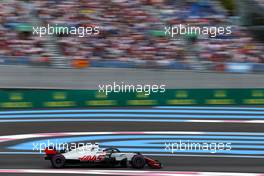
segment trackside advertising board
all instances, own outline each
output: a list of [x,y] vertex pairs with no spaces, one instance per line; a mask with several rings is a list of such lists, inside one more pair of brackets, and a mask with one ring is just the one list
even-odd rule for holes
[[225,105],[229,106],[236,105],[243,105],[247,106],[252,105],[264,105],[264,89],[169,89],[162,93],[153,93],[149,94],[141,93],[110,93],[106,95],[104,92],[100,92],[96,90],[42,90],[20,89],[0,89],[0,108],[5,109],[20,108],[18,109],[31,108],[81,108],[90,107],[113,106],[178,106],[186,105],[191,106]]

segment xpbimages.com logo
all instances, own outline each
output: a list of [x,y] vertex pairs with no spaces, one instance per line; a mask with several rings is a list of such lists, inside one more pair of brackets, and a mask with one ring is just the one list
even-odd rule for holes
[[45,26],[37,27],[33,27],[33,35],[38,35],[36,36],[42,37],[48,35],[73,35],[79,37],[83,37],[95,35],[99,35],[100,31],[100,27],[99,26],[89,27],[80,27],[70,26],[72,27],[64,26],[58,26],[57,24],[53,26],[52,27],[49,23],[45,28]]
[[169,142],[164,143],[164,147],[165,151],[167,151],[173,154],[173,153],[180,152],[184,152],[188,151],[193,152],[193,151],[200,152],[206,152],[214,154],[220,151],[228,151],[232,150],[232,143],[214,142],[200,142],[202,143],[197,142],[185,141],[180,140],[177,142],[172,142],[174,143]]
[[210,36],[210,37],[214,38],[218,36],[219,35],[231,35],[232,33],[232,27],[230,26],[194,26],[187,24],[188,25],[178,24],[180,25],[166,26],[164,27],[165,35],[172,38],[176,37],[180,35],[184,35],[185,36],[189,34],[202,35]]
[[166,85],[160,84],[162,85],[154,84],[135,84],[137,85],[131,84],[126,84],[123,82],[119,83],[113,82],[113,84],[101,84],[98,86],[99,90],[100,93],[104,93],[107,95],[112,92],[115,93],[143,93],[148,96],[149,95],[152,93],[165,93],[166,89]]
[[94,145],[88,142],[86,143],[73,143],[75,142],[69,143],[62,143],[56,140],[57,141],[53,141],[47,140],[46,141],[39,143],[32,142],[32,150],[40,153],[44,152],[46,148],[51,149],[56,149],[58,151],[65,150],[69,151],[78,149],[78,151],[85,151]]

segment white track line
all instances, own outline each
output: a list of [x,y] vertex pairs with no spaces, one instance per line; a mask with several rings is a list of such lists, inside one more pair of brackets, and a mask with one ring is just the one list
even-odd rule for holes
[[173,120],[167,119],[169,120],[161,119],[123,119],[125,120],[119,119],[6,119],[4,120],[0,120],[0,123],[18,123],[23,122],[30,123],[34,123],[39,122],[37,123],[54,122],[150,122],[169,123],[227,123],[238,124],[242,123],[249,124],[264,124],[264,120],[206,120],[203,119],[199,120],[193,119],[195,120],[187,119],[176,120],[172,119]]
[[137,132],[133,131],[124,131],[120,132],[71,132],[51,133],[40,133],[28,134],[8,135],[4,136],[0,136],[0,143],[3,142],[28,139],[37,138],[55,137],[72,136],[92,135],[116,135],[127,134],[125,135],[132,134],[130,135],[137,134],[163,134],[174,134],[184,135],[182,134],[191,135],[204,135],[210,133],[217,135],[222,133],[225,135],[241,135],[245,136],[260,135],[264,135],[264,133],[248,132],[209,132],[189,131],[141,131]]
[[217,172],[194,172],[174,171],[145,171],[125,170],[82,170],[76,169],[72,170],[66,169],[67,170],[46,169],[0,169],[0,173],[5,173],[5,174],[9,173],[14,174],[62,174],[77,174],[88,175],[92,174],[97,175],[115,175],[136,176],[176,176],[174,175],[181,176],[264,176],[264,174],[250,173],[237,173]]

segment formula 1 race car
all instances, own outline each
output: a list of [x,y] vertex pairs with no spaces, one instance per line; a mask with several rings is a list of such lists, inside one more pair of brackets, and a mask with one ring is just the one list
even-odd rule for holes
[[46,160],[50,160],[53,167],[56,168],[62,168],[67,165],[79,165],[96,166],[117,167],[117,166],[122,167],[127,167],[131,166],[132,168],[139,169],[144,168],[146,164],[151,168],[155,169],[159,169],[162,167],[160,161],[154,160],[139,153],[127,153],[121,152],[116,148],[108,148],[104,149],[100,148],[98,144],[91,144],[87,145],[71,150],[57,151],[55,148],[49,147],[45,149],[46,156],[45,157]]

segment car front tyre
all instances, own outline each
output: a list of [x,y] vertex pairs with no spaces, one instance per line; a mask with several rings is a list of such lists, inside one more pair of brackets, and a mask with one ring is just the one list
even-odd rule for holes
[[146,162],[143,156],[141,155],[136,155],[132,158],[131,163],[132,167],[136,169],[140,169],[144,168],[144,167],[146,163]]

